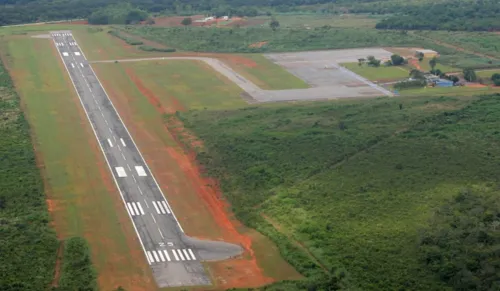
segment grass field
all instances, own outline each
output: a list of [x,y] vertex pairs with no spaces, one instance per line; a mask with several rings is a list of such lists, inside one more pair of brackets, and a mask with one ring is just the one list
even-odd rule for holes
[[[431,66],[429,64],[429,60],[430,62],[431,58],[424,58],[421,62],[417,60],[406,65],[406,67],[410,70],[414,68],[421,70],[425,72],[429,72],[431,70]],[[458,72],[462,70],[462,69],[451,66],[444,64],[438,62],[435,67],[435,69],[438,69],[445,73],[452,72]]]
[[[426,97],[382,98],[369,100],[289,105],[274,107],[257,107],[243,110],[190,112],[182,114],[186,126],[191,129],[203,140],[205,147],[198,157],[209,173],[220,179],[222,188],[240,219],[260,229],[267,229],[260,215],[264,214],[271,219],[281,232],[291,234],[291,239],[299,242],[327,269],[334,268],[346,271],[347,289],[364,290],[446,290],[445,286],[421,262],[416,242],[420,229],[427,227],[433,211],[465,187],[496,187],[498,180],[498,138],[492,133],[497,130],[500,111],[498,96],[484,98],[479,102],[467,107],[474,98],[466,97]],[[279,245],[289,243],[290,239],[271,231],[270,235]],[[315,265],[307,260],[295,261],[297,267]],[[297,252],[284,253],[286,258],[293,260]],[[484,121],[485,112],[492,117]],[[469,165],[482,165],[478,169]]]
[[422,31],[418,34],[456,46],[476,53],[483,54],[499,59],[500,59],[500,36],[494,32],[466,32],[432,31]]
[[[306,14],[292,14],[290,15],[277,15],[276,18],[279,22],[281,27],[299,28],[312,27],[319,27],[327,25],[332,27],[347,28],[375,28],[375,24],[382,18],[380,16],[362,15],[357,14],[335,15]],[[265,19],[270,21],[270,17],[257,17],[257,19]],[[267,23],[263,25],[268,25]]]
[[366,65],[359,66],[358,63],[343,63],[342,66],[367,79],[373,81],[382,81],[397,80],[404,79],[409,77],[409,72],[406,68],[397,66],[388,66],[390,67],[381,66],[377,68]]
[[458,86],[456,87],[445,88],[443,87],[428,87],[424,88],[403,90],[398,92],[403,96],[467,96],[488,94],[492,94],[500,92],[500,88],[492,87],[466,87]]
[[480,78],[486,79],[490,80],[492,75],[496,73],[499,74],[500,74],[500,69],[495,69],[497,70],[487,70],[479,71],[481,70],[476,71],[476,75]]
[[182,149],[183,136],[178,135],[179,123],[173,125],[167,122],[165,114],[192,109],[199,111],[216,108],[225,109],[240,108],[246,104],[239,95],[241,92],[239,88],[216,75],[204,64],[196,61],[161,61],[159,62],[145,62],[109,64],[96,64],[94,68],[141,150],[145,158],[159,182],[187,234],[208,239],[225,240],[243,245],[247,251],[243,258],[229,261],[206,263],[219,289],[239,287],[259,286],[277,280],[300,278],[299,274],[281,258],[278,251],[269,240],[259,233],[240,225],[238,221],[234,220],[219,192],[214,181],[206,178],[188,153]]
[[82,236],[88,240],[92,254],[92,259],[99,275],[98,280],[101,290],[111,290],[120,285],[129,290],[156,290],[148,267],[136,237],[93,134],[69,79],[53,45],[50,40],[25,37],[18,37],[8,42],[7,51],[9,67],[25,108],[28,120],[32,127],[37,155],[42,168],[46,186],[49,207],[58,236],[63,239],[74,236]]
[[285,69],[269,60],[261,54],[248,54],[246,55],[227,55],[221,58],[225,62],[238,72],[258,86],[263,89],[271,90],[298,89],[309,88],[309,85],[301,79],[290,73]]

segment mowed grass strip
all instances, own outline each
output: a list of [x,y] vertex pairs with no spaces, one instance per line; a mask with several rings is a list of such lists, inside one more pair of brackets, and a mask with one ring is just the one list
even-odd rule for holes
[[311,87],[306,82],[289,72],[285,69],[269,60],[265,56],[258,54],[250,54],[246,55],[239,55],[229,56],[222,59],[227,63],[235,70],[249,80],[262,89],[271,90],[298,89],[302,89]]
[[111,290],[120,285],[127,289],[138,288],[145,290],[155,290],[154,283],[129,219],[125,211],[92,131],[64,68],[51,41],[46,39],[17,38],[8,43],[8,52],[13,76],[19,93],[25,106],[28,119],[32,127],[38,155],[41,162],[55,226],[59,236],[64,239],[73,236],[83,236],[88,240],[92,253],[92,259],[99,275],[99,284],[102,290]]
[[409,77],[409,72],[406,68],[398,66],[390,66],[386,67],[384,66],[376,67],[372,67],[365,64],[361,65],[361,66],[357,63],[343,63],[342,66],[363,77],[367,79],[372,81],[395,80],[407,78]]
[[[180,60],[171,60],[165,61],[124,63],[123,67],[133,81],[139,87],[149,88],[150,93],[159,100],[164,108],[169,112],[186,109],[214,109],[233,108],[245,106],[246,102],[241,97],[243,90],[228,79],[213,69],[209,65],[202,61]],[[109,66],[113,64],[106,64]]]

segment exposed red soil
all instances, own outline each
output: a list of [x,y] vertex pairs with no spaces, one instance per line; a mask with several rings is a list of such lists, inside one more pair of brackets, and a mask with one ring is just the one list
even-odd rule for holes
[[465,86],[471,88],[482,88],[487,87],[489,86],[477,83],[466,83]]
[[411,65],[417,69],[420,70],[422,70],[418,60],[416,59],[409,59],[408,61],[410,65]]
[[250,48],[260,48],[269,42],[265,41],[260,41],[262,42],[257,42],[249,45]]
[[243,57],[236,55],[225,55],[220,59],[222,59],[235,66],[244,66],[250,68],[252,68],[257,67],[257,63],[253,60],[245,57]]
[[[207,263],[216,282],[216,289],[225,289],[235,287],[253,287],[260,286],[273,282],[273,278],[267,277],[257,262],[252,245],[252,239],[238,231],[244,227],[231,214],[229,206],[222,197],[217,181],[204,176],[196,161],[194,152],[183,149],[181,141],[191,143],[192,148],[202,144],[194,138],[184,139],[190,135],[183,127],[181,122],[175,119],[170,120],[168,128],[162,118],[162,114],[185,110],[174,96],[164,96],[160,99],[136,76],[132,70],[126,69],[128,77],[159,113],[157,117],[151,116],[146,120],[137,115],[132,101],[134,97],[122,91],[114,84],[108,83],[109,79],[103,78],[103,84],[132,134],[172,206],[180,222],[188,235],[204,239],[219,240],[239,244],[244,248],[244,254],[239,258],[218,262]],[[160,136],[157,131],[159,123],[163,131]],[[170,138],[162,137],[166,133]]]
[[59,245],[56,262],[54,276],[53,280],[51,284],[51,287],[58,287],[59,280],[60,276],[61,267],[63,250],[64,248],[64,243],[60,241]]

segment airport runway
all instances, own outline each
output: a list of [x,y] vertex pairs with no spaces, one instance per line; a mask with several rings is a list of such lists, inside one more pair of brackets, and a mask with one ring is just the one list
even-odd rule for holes
[[135,143],[83,53],[73,37],[70,31],[53,31],[51,36],[76,90],[108,165],[142,246],[146,259],[151,267],[156,281],[159,287],[210,285],[211,282],[202,265],[200,260],[227,258],[241,253],[241,247],[217,242],[205,242],[190,238],[185,235],[172,210]]

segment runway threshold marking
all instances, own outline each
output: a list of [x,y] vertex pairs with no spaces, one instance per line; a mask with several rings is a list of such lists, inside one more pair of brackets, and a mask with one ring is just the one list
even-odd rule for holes
[[141,215],[145,215],[145,213],[139,201],[138,203],[137,201],[137,205],[141,214]]
[[167,213],[170,214],[171,213],[168,206],[166,205],[168,204],[164,201],[162,201],[162,203],[165,208]]
[[[177,251],[179,256],[183,262],[185,260],[184,256],[181,251],[181,250],[178,249]],[[174,253],[176,250],[173,250]]]
[[147,255],[150,265],[153,261],[154,262],[153,256],[152,255],[150,251],[147,251]]
[[167,251],[168,250],[163,250],[164,253],[167,260],[167,261],[171,261],[171,259]]
[[179,258],[176,252],[175,251],[174,249],[172,252],[174,256],[174,258],[177,260],[175,261],[179,261]]
[[192,250],[190,249],[188,249],[188,251],[192,257],[194,261],[195,259],[196,261],[196,258]]
[[188,261],[191,260],[191,259],[186,249],[182,249],[183,252],[185,256]]
[[108,138],[107,140],[111,148],[112,146],[113,148],[113,145],[110,139]]

